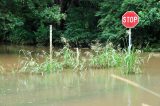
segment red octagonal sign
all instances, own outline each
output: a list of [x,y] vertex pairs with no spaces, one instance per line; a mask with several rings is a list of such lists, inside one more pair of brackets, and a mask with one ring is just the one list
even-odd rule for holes
[[127,28],[134,28],[139,22],[139,16],[133,11],[127,11],[122,17],[122,24]]

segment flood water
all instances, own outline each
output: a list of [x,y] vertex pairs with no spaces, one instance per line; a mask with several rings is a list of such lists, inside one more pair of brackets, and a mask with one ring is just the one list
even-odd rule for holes
[[[143,73],[136,75],[122,75],[117,73],[118,70],[112,70],[114,69],[106,70],[88,70],[84,72],[75,73],[69,71],[61,73],[55,73],[51,75],[43,75],[45,76],[37,75],[13,74],[0,74],[0,106],[160,106],[160,57],[153,56],[148,63],[146,61],[142,67]],[[11,69],[13,65],[17,62],[19,57],[18,52],[20,49],[24,48],[32,51],[39,52],[42,50],[47,50],[47,48],[22,47],[16,46],[18,47],[12,46],[0,46],[0,64]],[[113,74],[119,76],[139,85],[140,86],[136,86],[131,83],[127,83],[124,81],[112,77]]]

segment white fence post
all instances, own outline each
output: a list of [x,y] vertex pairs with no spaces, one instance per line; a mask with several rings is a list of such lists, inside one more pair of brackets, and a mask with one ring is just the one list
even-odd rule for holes
[[52,69],[52,53],[53,55],[52,51],[53,53],[52,48],[52,25],[50,25],[50,72]]

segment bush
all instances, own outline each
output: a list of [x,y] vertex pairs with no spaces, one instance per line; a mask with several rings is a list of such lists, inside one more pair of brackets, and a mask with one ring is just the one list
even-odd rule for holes
[[48,54],[45,53],[41,54],[41,57],[43,57],[44,62],[40,62],[39,57],[33,58],[31,52],[27,51],[23,51],[24,56],[25,56],[23,60],[18,62],[18,67],[12,69],[16,71],[12,71],[15,72],[19,72],[38,73],[46,73],[59,72],[67,70],[78,71],[83,71],[89,69],[93,69],[97,68],[100,69],[104,69],[115,68],[117,71],[122,70],[123,73],[126,74],[132,74],[141,73],[141,71],[140,67],[143,62],[143,60],[140,56],[141,51],[135,51],[137,52],[132,51],[129,55],[128,51],[122,50],[121,49],[117,50],[115,49],[111,43],[109,43],[104,47],[99,44],[92,46],[92,51],[85,52],[82,56],[82,52],[76,51],[78,52],[74,52],[74,51],[70,49],[68,45],[64,46],[64,48],[56,52],[54,52],[54,57],[51,61],[48,55]]
[[158,42],[159,37],[157,35],[160,31],[160,29],[158,29],[160,26],[159,22],[160,20],[160,11],[159,6],[160,8],[160,2],[159,2],[156,0],[150,0],[146,1],[142,0],[111,0],[113,1],[102,0],[104,1],[100,3],[100,9],[97,13],[96,16],[99,16],[100,18],[98,26],[100,27],[102,32],[100,37],[98,38],[104,41],[108,40],[109,39],[113,41],[115,42],[113,43],[120,43],[116,41],[119,41],[124,42],[126,37],[125,31],[126,33],[126,28],[122,26],[121,21],[122,15],[127,11],[134,11],[138,14],[140,19],[139,22],[138,26],[132,30],[132,35],[134,39],[133,39],[135,44],[140,45],[142,46],[147,44],[148,42],[153,43],[153,41],[156,42]]

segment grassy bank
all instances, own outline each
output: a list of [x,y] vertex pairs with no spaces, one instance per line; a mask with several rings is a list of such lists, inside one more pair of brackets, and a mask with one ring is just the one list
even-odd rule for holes
[[[91,46],[91,50],[81,51],[82,50],[77,48],[75,49],[71,49],[70,47],[66,42],[66,44],[62,49],[53,52],[53,58],[51,62],[49,59],[49,54],[45,53],[41,54],[42,55],[37,54],[33,59],[32,54],[32,53],[28,51],[21,51],[24,55],[23,60],[22,60],[18,62],[18,66],[14,67],[13,66],[12,72],[15,73],[48,73],[59,72],[67,70],[78,71],[82,71],[90,69],[103,69],[116,68],[116,69],[121,71],[122,73],[129,74],[141,73],[140,67],[142,63],[143,59],[140,56],[141,52],[139,51],[134,50],[129,54],[127,50],[116,48],[110,43],[107,44],[102,46],[101,44],[97,43]],[[1,67],[0,68],[0,72],[5,72],[5,68]],[[39,56],[42,58],[44,59],[40,59]]]

